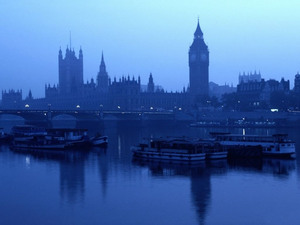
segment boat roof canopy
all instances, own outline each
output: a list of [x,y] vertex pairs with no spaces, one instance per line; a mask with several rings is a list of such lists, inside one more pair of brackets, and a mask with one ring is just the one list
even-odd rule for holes
[[58,131],[65,132],[80,131],[88,131],[88,129],[80,128],[50,128],[46,130],[52,132]]

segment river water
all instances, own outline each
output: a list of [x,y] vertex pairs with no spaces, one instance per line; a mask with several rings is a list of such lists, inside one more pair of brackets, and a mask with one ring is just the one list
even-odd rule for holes
[[[188,124],[168,122],[111,122],[102,123],[82,122],[77,127],[88,128],[91,135],[99,132],[109,136],[109,144],[107,149],[94,148],[89,151],[73,151],[58,153],[39,152],[35,153],[27,152],[23,153],[11,151],[8,146],[2,145],[0,151],[0,224],[45,224],[148,224],[273,224],[299,224],[300,218],[299,210],[300,196],[300,129],[240,129],[190,128]],[[221,160],[201,163],[193,166],[165,164],[133,160],[129,146],[139,143],[143,137],[178,136],[207,137],[211,131],[229,131],[234,133],[259,134],[288,133],[290,138],[296,142],[296,149],[298,153],[296,160],[265,159],[231,160]],[[0,121],[0,127],[4,127],[7,132],[14,124],[22,124],[22,121]],[[75,126],[75,121],[56,122],[55,126],[60,127]]]

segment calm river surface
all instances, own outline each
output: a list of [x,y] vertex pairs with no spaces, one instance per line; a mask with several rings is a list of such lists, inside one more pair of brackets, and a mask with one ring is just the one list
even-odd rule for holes
[[[137,122],[116,122],[94,123],[80,123],[77,127],[88,128],[91,135],[100,132],[109,136],[109,144],[106,150],[97,148],[87,151],[66,152],[58,154],[48,153],[24,153],[14,152],[4,145],[0,146],[0,224],[4,225],[25,224],[31,225],[64,224],[152,224],[252,224],[299,224],[300,218],[300,129],[245,129],[246,134],[271,134],[281,132],[288,133],[290,138],[295,141],[298,155],[296,160],[283,160],[275,159],[220,161],[204,162],[197,166],[173,165],[133,161],[130,146],[138,143],[144,137],[153,137],[177,135],[207,137],[210,131],[229,131],[242,134],[243,129],[235,129],[191,128],[188,124]],[[0,121],[0,127],[4,127],[7,132],[15,124],[22,124],[22,121]],[[75,121],[68,121],[64,123],[58,122],[54,126],[74,126]]]

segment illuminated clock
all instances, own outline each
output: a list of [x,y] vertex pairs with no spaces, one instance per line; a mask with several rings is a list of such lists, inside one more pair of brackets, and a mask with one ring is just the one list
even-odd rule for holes
[[200,57],[202,61],[206,61],[207,59],[207,55],[204,53],[202,53]]
[[195,61],[196,59],[196,55],[195,54],[191,54],[190,59],[190,61]]

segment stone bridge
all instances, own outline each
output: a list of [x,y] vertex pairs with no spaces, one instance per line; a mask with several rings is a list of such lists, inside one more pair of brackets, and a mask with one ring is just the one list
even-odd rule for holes
[[18,116],[28,121],[50,121],[61,116],[70,116],[77,120],[174,120],[175,116],[173,112],[168,112],[170,111],[165,112],[145,111],[123,111],[117,110],[113,111],[113,110],[109,111],[95,110],[0,110],[0,116],[5,115],[13,115]]

